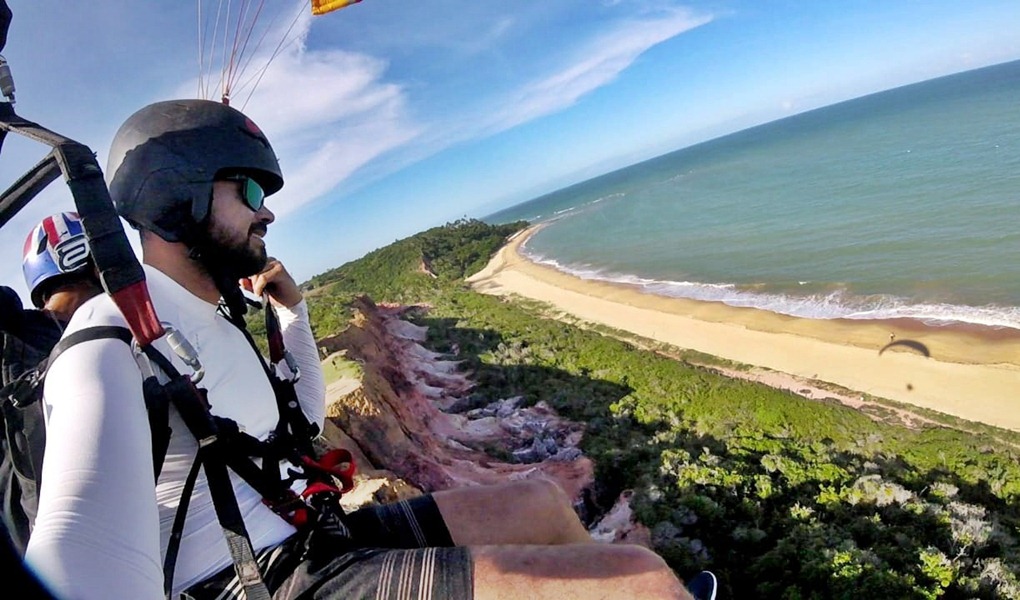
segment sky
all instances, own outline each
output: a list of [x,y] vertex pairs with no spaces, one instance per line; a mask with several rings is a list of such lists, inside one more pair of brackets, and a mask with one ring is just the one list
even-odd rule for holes
[[[649,0],[369,0],[323,16],[311,17],[307,0],[264,0],[231,94],[231,105],[243,110],[266,132],[279,158],[287,184],[266,203],[278,215],[267,236],[269,253],[281,259],[299,282],[409,235],[463,217],[477,218],[604,173],[734,131],[867,94],[944,75],[1020,59],[1020,3],[1015,0],[853,0],[719,0],[708,2]],[[15,16],[5,50],[17,87],[15,108],[20,115],[91,147],[104,170],[109,146],[118,127],[134,111],[152,102],[177,98],[219,98],[224,38],[233,39],[238,10],[246,1],[186,0],[7,0]],[[0,280],[28,298],[19,261],[25,234],[44,216],[73,207],[66,187],[57,181],[0,231]],[[6,188],[49,151],[40,144],[9,135],[0,154],[0,189]],[[251,16],[261,2],[247,0]]]

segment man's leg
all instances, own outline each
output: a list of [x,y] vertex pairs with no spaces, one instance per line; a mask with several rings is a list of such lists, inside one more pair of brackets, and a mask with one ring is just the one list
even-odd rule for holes
[[485,546],[472,548],[474,600],[554,599],[559,600],[579,599],[590,600],[615,598],[626,599],[692,599],[671,570],[659,556],[639,545],[573,544],[556,546]]
[[[442,517],[452,542],[460,548],[427,548],[390,552],[372,559],[332,580],[330,586],[360,593],[371,589],[374,597],[389,598],[398,582],[428,582],[434,597],[459,597],[458,590],[473,588],[476,600],[528,598],[533,599],[663,598],[692,599],[660,556],[641,546],[594,544],[558,484],[543,480],[528,480],[507,484],[462,488],[432,494],[433,509],[424,509],[431,503],[390,513],[382,519],[387,522],[399,515],[397,529],[417,529]],[[433,552],[459,552],[463,555],[433,556]],[[396,547],[421,548],[421,544],[400,544]]]
[[[320,538],[308,555],[303,537],[287,545],[298,564],[279,568],[284,579],[274,598],[395,598],[418,597],[447,598],[451,600],[532,599],[664,598],[692,600],[660,556],[640,546],[595,544],[587,534],[558,486],[545,482],[530,482],[457,490],[360,511],[352,515],[349,524],[363,541],[379,545],[375,548],[332,547],[328,538]],[[449,521],[449,530],[442,527],[442,521]]]
[[595,544],[575,513],[566,495],[558,485],[548,480],[527,480],[508,484],[463,488],[438,492],[432,495],[457,546],[470,546],[473,563],[474,594],[475,600],[527,598],[569,599],[626,598],[691,598],[673,572],[658,555],[640,546]]
[[456,546],[476,546],[518,544],[547,545],[587,543],[592,541],[562,489],[552,481],[535,479],[496,485],[461,488],[437,492],[432,495]]

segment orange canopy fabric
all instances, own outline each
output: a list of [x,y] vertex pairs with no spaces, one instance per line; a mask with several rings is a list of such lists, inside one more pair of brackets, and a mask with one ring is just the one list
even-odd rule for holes
[[311,0],[311,10],[313,15],[322,15],[345,7],[362,1],[360,0]]

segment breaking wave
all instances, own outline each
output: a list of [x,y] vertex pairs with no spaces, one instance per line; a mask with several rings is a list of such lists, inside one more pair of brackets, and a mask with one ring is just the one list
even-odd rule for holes
[[[814,319],[850,319],[865,320],[914,319],[931,326],[945,326],[962,323],[997,328],[1020,329],[1020,307],[1008,307],[992,305],[972,306],[938,303],[913,302],[905,298],[889,295],[857,295],[843,287],[807,294],[759,291],[760,286],[651,279],[630,274],[615,273],[584,265],[564,265],[555,260],[530,252],[525,246],[520,249],[530,260],[576,276],[582,279],[602,281],[630,286],[646,293],[662,296],[723,303],[730,306],[753,308],[791,316]],[[801,286],[809,282],[796,282]]]

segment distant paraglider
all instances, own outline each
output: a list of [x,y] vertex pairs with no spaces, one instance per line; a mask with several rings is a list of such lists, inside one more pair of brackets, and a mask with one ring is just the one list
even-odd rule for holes
[[895,340],[882,347],[879,351],[879,355],[880,355],[889,348],[897,346],[903,346],[914,350],[926,357],[930,357],[930,352],[926,345],[918,341],[909,339],[903,339],[899,340]]

